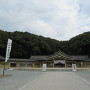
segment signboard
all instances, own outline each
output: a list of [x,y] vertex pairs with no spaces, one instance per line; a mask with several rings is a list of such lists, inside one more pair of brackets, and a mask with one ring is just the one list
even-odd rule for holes
[[46,64],[43,64],[43,71],[46,71]]
[[9,60],[11,48],[12,42],[11,38],[10,40],[9,38],[7,44],[6,55],[5,62],[7,62],[8,58]]
[[76,71],[76,64],[72,64],[72,71]]

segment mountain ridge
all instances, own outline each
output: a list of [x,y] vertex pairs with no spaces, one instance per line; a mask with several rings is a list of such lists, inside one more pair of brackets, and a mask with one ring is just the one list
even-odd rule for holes
[[21,32],[19,31],[9,32],[1,30],[0,31],[0,55],[5,56],[6,51],[7,39],[9,38],[13,40],[12,46],[11,57],[14,58],[30,58],[31,55],[50,55],[59,50],[60,50],[65,53],[69,55],[89,55],[90,57],[90,31],[88,32],[86,32],[82,34],[80,34],[74,37],[67,41],[61,41],[54,39],[48,38],[50,37],[45,37],[38,35],[32,34],[28,32]]

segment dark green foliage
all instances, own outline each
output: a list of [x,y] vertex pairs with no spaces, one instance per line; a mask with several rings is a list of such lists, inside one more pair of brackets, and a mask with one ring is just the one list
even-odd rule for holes
[[12,46],[11,57],[14,58],[30,58],[31,55],[48,55],[53,54],[53,53],[58,51],[59,50],[60,50],[65,53],[71,55],[71,54],[76,55],[90,55],[90,32],[85,33],[72,38],[68,41],[59,41],[54,39],[48,38],[44,38],[46,37],[36,35],[26,32],[21,32],[17,31],[13,32],[8,32],[0,30],[0,55],[5,56],[6,52],[6,47],[8,38],[12,39],[13,41]]
[[69,42],[69,48],[70,52],[73,52],[70,54],[74,54],[79,55],[77,54],[82,55],[89,55],[90,57],[90,32],[86,32],[86,33],[81,34],[75,37],[70,39]]

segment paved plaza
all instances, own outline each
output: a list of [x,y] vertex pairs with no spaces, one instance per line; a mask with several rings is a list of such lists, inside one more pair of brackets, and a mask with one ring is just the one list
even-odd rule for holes
[[37,71],[29,71],[13,70],[7,70],[6,72],[7,74],[11,74],[13,75],[8,77],[2,78],[0,78],[0,90],[90,90],[90,71],[82,71],[74,72],[68,71],[70,72],[66,71],[56,71],[58,72],[52,71],[45,72]]

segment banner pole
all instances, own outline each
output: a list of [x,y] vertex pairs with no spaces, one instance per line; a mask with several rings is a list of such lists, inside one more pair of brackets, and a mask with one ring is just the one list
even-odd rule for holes
[[5,61],[4,63],[3,72],[3,76],[5,76]]
[[5,64],[9,58],[10,56],[11,49],[12,41],[11,39],[8,39],[6,51],[6,56],[3,69],[3,77],[5,74]]

